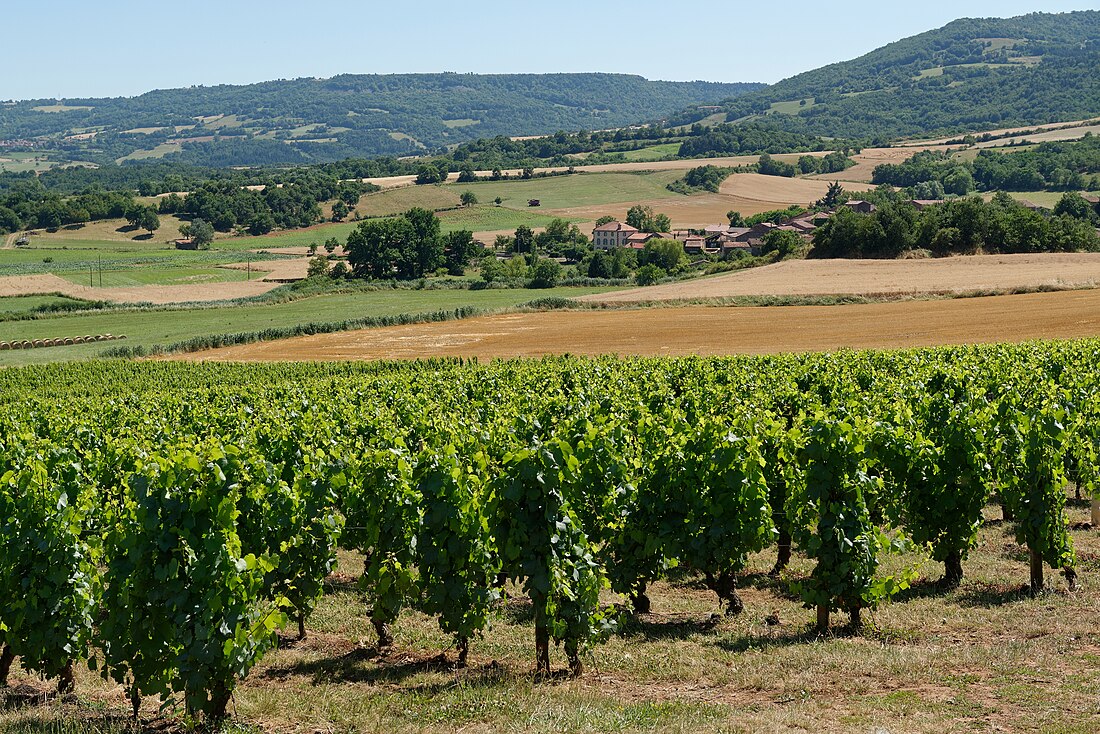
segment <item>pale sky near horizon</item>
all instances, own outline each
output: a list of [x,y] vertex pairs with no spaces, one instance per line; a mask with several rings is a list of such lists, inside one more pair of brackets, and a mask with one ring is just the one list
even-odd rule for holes
[[704,0],[611,2],[568,0],[546,3],[495,0],[387,2],[334,0],[324,3],[278,0],[186,0],[180,4],[141,0],[4,0],[0,8],[5,41],[0,68],[0,99],[19,99],[130,96],[154,89],[217,84],[240,84],[284,78],[327,77],[343,73],[405,73],[420,72],[537,73],[594,71],[639,74],[650,79],[772,82],[830,63],[854,58],[892,41],[936,28],[960,17],[1006,17],[1028,13],[1100,9],[1100,0],[928,0],[912,3],[854,0],[839,4],[795,0],[773,3]]

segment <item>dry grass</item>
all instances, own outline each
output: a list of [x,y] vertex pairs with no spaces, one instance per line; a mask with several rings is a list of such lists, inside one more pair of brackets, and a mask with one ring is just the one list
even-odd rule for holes
[[1060,288],[1090,286],[1100,283],[1100,253],[1045,253],[1041,254],[984,255],[926,259],[891,260],[847,260],[843,259],[795,260],[700,279],[627,290],[587,299],[618,303],[649,301],[718,298],[753,295],[918,295],[922,293],[956,293],[1045,287]]
[[845,189],[849,191],[861,191],[873,188],[868,184],[848,182],[846,173],[831,174],[828,181],[803,178],[790,178],[749,173],[735,174],[726,179],[720,187],[720,193],[727,196],[771,203],[777,202],[807,205],[824,196],[831,180],[842,180]]
[[[533,635],[526,604],[518,597],[503,606],[486,638],[473,644],[469,670],[453,670],[451,645],[429,617],[406,611],[395,627],[396,645],[391,654],[377,655],[365,603],[351,581],[362,565],[356,554],[342,553],[339,574],[310,622],[310,637],[271,653],[238,690],[234,703],[237,726],[280,732],[743,732],[776,731],[819,732],[883,731],[940,734],[979,731],[1093,733],[1100,713],[1100,603],[1094,578],[1100,570],[1100,538],[1095,530],[1074,530],[1083,590],[1068,594],[1061,579],[1051,573],[1052,590],[1033,600],[1021,591],[1027,577],[1026,551],[1015,543],[1009,526],[993,521],[982,530],[980,546],[965,563],[966,578],[957,590],[941,594],[933,584],[942,569],[918,554],[887,559],[886,569],[919,566],[922,575],[913,588],[872,614],[863,635],[848,635],[838,614],[836,636],[819,637],[812,633],[812,615],[789,592],[788,582],[810,571],[811,563],[797,556],[787,578],[777,582],[763,575],[774,559],[773,550],[752,558],[741,588],[747,610],[739,618],[720,617],[715,597],[689,574],[653,586],[653,614],[623,618],[620,633],[593,653],[583,679],[539,681],[533,677]],[[127,704],[122,691],[85,670],[78,673],[78,702],[23,706],[0,712],[0,728],[21,734],[114,732]],[[160,731],[172,724],[158,719],[153,701],[146,701],[142,716]],[[46,684],[16,673],[14,682],[24,691],[45,690]],[[1069,509],[1071,522],[1086,520],[1086,509],[1079,503]],[[553,650],[554,668],[565,668],[564,656]]]
[[[108,287],[91,287],[77,284],[65,278],[50,274],[0,277],[0,297],[56,293],[80,299],[118,303],[139,303],[162,304],[218,301],[259,295],[278,287],[279,283],[260,280],[260,275],[276,270],[286,277],[302,277],[308,263],[296,261],[269,261],[250,265],[255,277],[252,281],[234,281],[164,285],[147,285]],[[237,269],[243,269],[245,264],[236,264]]]
[[160,227],[151,237],[148,232],[130,227],[124,219],[101,220],[78,225],[69,225],[52,232],[44,230],[33,230],[30,239],[31,247],[75,246],[91,241],[108,243],[124,243],[135,248],[164,249],[169,247],[169,243],[180,236],[179,227],[186,222],[174,215],[159,215]]
[[838,174],[817,174],[808,178],[828,181],[840,179],[847,181],[856,181],[870,183],[874,168],[881,164],[900,164],[916,153],[925,150],[951,150],[945,146],[929,144],[928,145],[887,148],[868,148],[851,157],[856,161],[856,165]]
[[[977,132],[975,135],[986,134],[995,135],[1004,135],[1031,130],[1050,130],[1094,123],[1100,123],[1100,118],[1090,118],[1085,120],[1034,125]],[[911,145],[919,147],[924,146],[933,146],[945,144],[949,140],[960,138],[964,136],[960,134],[945,138],[926,141],[914,141]]]
[[1092,125],[1063,129],[1053,129],[1033,134],[1025,134],[1015,137],[978,143],[977,148],[1001,147],[1013,144],[1017,144],[1025,140],[1034,143],[1076,140],[1083,138],[1088,133],[1095,135],[1100,134],[1100,125]]
[[472,357],[483,359],[542,356],[551,354],[690,355],[720,355],[878,348],[902,348],[934,345],[1100,336],[1100,291],[1092,290],[944,300],[891,302],[850,305],[750,307],[711,306],[514,313],[447,322],[332,333],[177,355],[178,360],[275,361],[405,359],[436,357]]

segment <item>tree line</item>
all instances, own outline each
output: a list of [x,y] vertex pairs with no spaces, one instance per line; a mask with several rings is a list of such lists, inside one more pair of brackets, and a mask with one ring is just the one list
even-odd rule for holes
[[981,149],[973,161],[962,160],[945,151],[920,151],[900,164],[881,164],[873,170],[872,183],[904,187],[913,187],[924,184],[938,184],[946,194],[964,195],[975,190],[1027,191],[1044,190],[1061,191],[1100,190],[1100,138],[1090,133],[1077,142],[1048,142],[1021,151]]
[[958,198],[920,210],[894,192],[892,198],[879,197],[876,212],[862,215],[842,206],[814,232],[812,257],[873,258],[893,258],[912,250],[926,250],[937,256],[957,254],[1100,251],[1100,238],[1091,218],[1078,218],[1067,210],[1048,215],[1022,205],[1001,191],[988,202],[977,196]]

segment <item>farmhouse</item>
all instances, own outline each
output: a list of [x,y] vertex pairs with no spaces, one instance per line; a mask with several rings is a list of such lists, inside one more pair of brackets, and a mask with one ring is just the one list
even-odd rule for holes
[[671,239],[672,235],[665,233],[650,233],[638,231],[627,237],[626,246],[635,249],[640,249],[644,248],[645,243],[654,239]]
[[676,237],[683,243],[685,253],[695,255],[701,255],[706,253],[707,246],[707,241],[705,237],[698,235],[690,235]]
[[841,205],[842,206],[856,212],[866,214],[874,213],[878,208],[870,202],[862,200],[851,200]]
[[944,204],[946,202],[941,199],[914,199],[911,203],[918,211],[922,211],[927,208],[933,206]]
[[639,230],[622,222],[614,221],[596,227],[593,231],[592,243],[595,249],[606,250],[626,246],[631,235],[639,234]]

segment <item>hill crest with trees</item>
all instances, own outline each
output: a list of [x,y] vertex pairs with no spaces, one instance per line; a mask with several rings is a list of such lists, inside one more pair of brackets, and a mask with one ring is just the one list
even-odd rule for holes
[[[808,71],[722,104],[728,122],[768,122],[783,129],[801,133],[853,137],[876,137],[882,144],[893,138],[984,130],[1003,127],[1085,119],[1100,114],[1100,10],[1057,14],[1037,13],[1011,18],[959,19],[943,27],[894,42],[858,58]],[[690,124],[714,115],[714,107],[698,105],[670,119],[667,124]]]
[[0,105],[0,147],[21,141],[39,149],[68,154],[71,159],[101,164],[123,159],[138,160],[168,156],[203,166],[279,165],[342,160],[351,157],[419,154],[475,139],[499,135],[518,136],[550,134],[560,130],[617,128],[671,113],[690,104],[711,104],[764,86],[760,84],[649,81],[640,76],[604,73],[483,75],[444,73],[440,74],[341,75],[326,79],[305,78],[244,85],[203,86],[153,91],[132,98],[38,99]]

